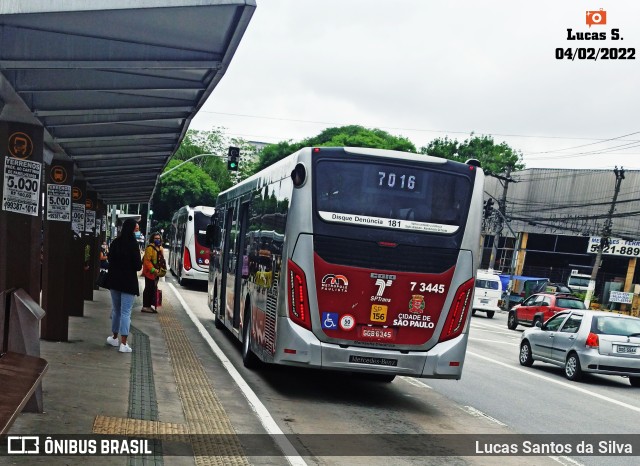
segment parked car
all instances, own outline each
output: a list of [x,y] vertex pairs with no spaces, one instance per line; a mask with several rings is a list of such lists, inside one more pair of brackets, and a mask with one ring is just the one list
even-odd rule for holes
[[545,291],[547,292],[562,293],[569,294],[573,294],[573,290],[568,286],[562,283],[555,283],[551,282],[546,284]]
[[531,366],[534,361],[541,361],[563,367],[567,378],[575,381],[579,380],[585,372],[629,377],[630,384],[634,387],[640,387],[640,319],[608,312],[587,310],[568,310],[557,314],[541,325],[525,330],[521,338],[519,357],[520,365]]
[[570,294],[560,293],[537,293],[532,295],[521,303],[511,308],[508,314],[507,323],[508,328],[514,330],[519,325],[535,326],[538,321],[540,324],[561,311],[567,309],[585,309],[584,302]]
[[493,318],[495,312],[500,310],[500,306],[502,298],[502,284],[498,275],[486,271],[478,270],[475,284],[474,297],[472,309],[472,315],[475,315],[476,311],[485,311],[488,318]]

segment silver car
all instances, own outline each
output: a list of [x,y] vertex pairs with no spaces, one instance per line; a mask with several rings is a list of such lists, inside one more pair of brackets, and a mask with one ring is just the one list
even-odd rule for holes
[[608,312],[587,310],[566,310],[548,319],[544,324],[524,330],[521,338],[519,361],[522,366],[531,366],[534,361],[540,361],[564,367],[566,377],[571,380],[579,380],[585,372],[629,377],[630,384],[635,387],[640,387],[640,319]]

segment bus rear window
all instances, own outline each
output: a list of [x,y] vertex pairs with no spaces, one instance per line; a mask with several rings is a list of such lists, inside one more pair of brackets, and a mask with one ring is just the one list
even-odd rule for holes
[[197,242],[201,246],[206,246],[206,230],[207,226],[210,222],[211,217],[201,212],[194,212],[194,232]]
[[471,190],[470,181],[463,176],[442,172],[431,171],[408,165],[393,165],[348,161],[323,160],[318,162],[314,178],[317,212],[323,220],[330,222],[355,224],[438,233],[454,233],[465,221],[468,213]]

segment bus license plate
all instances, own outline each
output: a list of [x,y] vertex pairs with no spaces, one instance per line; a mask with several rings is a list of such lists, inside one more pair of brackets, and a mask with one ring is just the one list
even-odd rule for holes
[[629,346],[617,345],[617,352],[620,353],[626,353],[635,354],[637,351],[637,347],[633,346]]
[[396,336],[394,328],[386,328],[370,326],[361,326],[359,330],[359,335],[361,339],[371,340],[378,341],[394,341]]

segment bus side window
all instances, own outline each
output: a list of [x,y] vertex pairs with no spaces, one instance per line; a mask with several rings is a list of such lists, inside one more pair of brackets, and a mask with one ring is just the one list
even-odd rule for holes
[[207,226],[206,230],[206,234],[207,246],[212,247],[218,246],[220,241],[221,231],[219,223],[219,216],[217,210],[213,215],[211,219],[211,223]]

